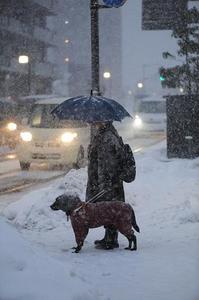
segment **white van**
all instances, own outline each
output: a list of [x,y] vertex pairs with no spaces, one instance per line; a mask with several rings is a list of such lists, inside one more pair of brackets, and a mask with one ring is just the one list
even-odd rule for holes
[[134,129],[136,133],[140,133],[146,131],[165,131],[166,129],[166,101],[163,97],[159,96],[160,97],[154,96],[149,96],[151,97],[146,97],[142,99],[140,99],[136,106],[135,118],[133,124]]
[[20,140],[17,146],[17,153],[20,164],[21,170],[28,170],[32,162],[46,162],[50,165],[61,165],[59,166],[67,165],[81,167],[85,162],[85,158],[90,138],[90,130],[88,126],[78,121],[61,121],[51,114],[51,111],[60,103],[68,98],[58,98],[54,97],[36,101],[33,107],[27,124],[20,133]]

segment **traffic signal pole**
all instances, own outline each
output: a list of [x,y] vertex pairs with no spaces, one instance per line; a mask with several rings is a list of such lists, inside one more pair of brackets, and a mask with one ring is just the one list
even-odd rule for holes
[[[100,72],[99,51],[99,9],[106,8],[111,8],[110,6],[104,5],[99,4],[99,0],[90,0],[90,6],[91,26],[91,78],[92,82],[91,91],[91,95],[96,95],[96,96],[100,95]],[[95,132],[96,128],[95,127],[91,125],[91,144],[96,133]]]
[[99,62],[99,18],[98,13],[99,5],[98,0],[90,0],[91,23],[91,71],[92,77],[91,75],[92,81],[92,94],[95,95],[100,95],[100,84],[99,69],[100,69]]
[[110,5],[105,5],[99,4],[99,0],[90,0],[90,5],[91,25],[91,72],[92,88],[91,93],[94,95],[100,95],[100,73],[99,52],[99,9],[107,8],[118,7],[122,6],[126,1],[127,0],[116,0],[112,1],[104,0],[104,4],[105,3]]

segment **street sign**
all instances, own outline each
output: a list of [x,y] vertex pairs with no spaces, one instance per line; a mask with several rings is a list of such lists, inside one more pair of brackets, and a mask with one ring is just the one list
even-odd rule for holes
[[184,13],[186,13],[188,0],[142,0],[142,30],[172,30]]
[[116,7],[117,8],[123,6],[124,4],[127,0],[103,0],[104,4],[111,7]]

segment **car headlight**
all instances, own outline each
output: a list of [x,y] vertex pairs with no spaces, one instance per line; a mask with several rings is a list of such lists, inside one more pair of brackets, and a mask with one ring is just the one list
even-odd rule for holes
[[26,142],[30,142],[32,139],[32,134],[29,132],[21,132],[20,135],[21,139]]
[[61,136],[61,141],[65,143],[71,142],[77,137],[77,133],[67,132],[65,133]]
[[15,131],[17,128],[17,124],[13,122],[11,122],[7,124],[7,129],[11,131]]
[[136,114],[135,119],[133,123],[133,126],[137,128],[141,128],[143,124],[142,119],[137,115]]

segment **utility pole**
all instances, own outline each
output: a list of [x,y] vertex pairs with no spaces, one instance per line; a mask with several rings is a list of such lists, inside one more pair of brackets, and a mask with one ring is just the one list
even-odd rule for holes
[[99,18],[98,13],[99,5],[98,0],[90,0],[91,21],[91,64],[92,84],[92,91],[93,95],[100,95],[100,86],[99,67]]
[[[90,4],[91,26],[91,78],[92,82],[91,91],[91,95],[99,96],[100,94],[100,73],[99,52],[99,9],[106,8],[119,7],[123,5],[126,1],[127,0],[104,0],[102,1],[106,4],[105,5],[99,4],[99,0],[90,0]],[[95,134],[95,127],[91,125],[91,144]]]
[[98,16],[99,9],[117,7],[117,8],[123,5],[127,0],[104,0],[102,1],[106,4],[105,5],[101,4],[99,4],[99,0],[90,0],[90,4],[91,24],[91,70],[92,84],[92,88],[91,93],[94,95],[100,95],[100,75],[99,77],[100,72],[99,53],[99,14]]

